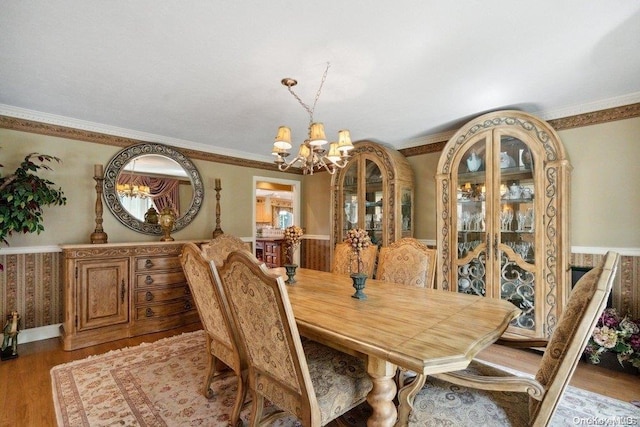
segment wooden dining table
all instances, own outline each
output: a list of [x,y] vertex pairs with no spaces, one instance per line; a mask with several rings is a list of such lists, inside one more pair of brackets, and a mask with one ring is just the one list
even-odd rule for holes
[[367,426],[388,426],[407,422],[397,420],[398,411],[393,401],[397,391],[394,379],[397,367],[426,375],[453,371],[464,369],[477,354],[501,336],[511,320],[520,314],[520,310],[507,301],[438,290],[413,287],[380,280],[367,279],[364,292],[368,299],[361,300],[353,298],[352,278],[346,275],[299,268],[295,274],[296,283],[287,286],[289,297],[300,334],[338,349],[365,358],[367,371],[374,385],[366,399],[374,411],[367,421]]

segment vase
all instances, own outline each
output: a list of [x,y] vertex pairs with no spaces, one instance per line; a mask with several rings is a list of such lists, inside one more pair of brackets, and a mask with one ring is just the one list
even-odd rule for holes
[[365,284],[367,275],[362,273],[355,273],[351,275],[353,283],[353,287],[357,290],[351,297],[362,300],[367,299],[367,296],[363,292],[364,287],[365,289]]
[[284,282],[288,284],[292,284],[296,283],[295,276],[296,270],[298,266],[297,264],[285,264],[284,267],[285,267],[288,278],[288,279]]

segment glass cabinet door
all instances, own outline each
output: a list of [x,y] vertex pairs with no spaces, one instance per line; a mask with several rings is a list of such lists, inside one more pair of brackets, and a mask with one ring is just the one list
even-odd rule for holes
[[499,157],[499,211],[496,220],[496,228],[499,232],[499,244],[500,262],[499,269],[500,297],[511,302],[522,310],[523,314],[514,321],[512,325],[520,328],[535,329],[535,266],[536,262],[535,231],[536,216],[540,215],[535,210],[533,200],[535,196],[533,157],[528,145],[514,136],[506,135],[499,135],[499,149],[497,153]]
[[382,175],[379,167],[377,163],[369,159],[365,159],[365,202],[366,206],[364,222],[364,227],[367,231],[374,245],[382,245],[382,240],[384,223],[383,200],[383,188]]
[[343,197],[344,220],[342,222],[340,241],[344,240],[346,238],[347,232],[350,229],[358,227],[358,167],[357,162],[348,165],[344,177],[342,198]]
[[451,250],[457,250],[457,284],[458,292],[483,296],[487,295],[487,254],[488,250],[487,237],[488,233],[487,224],[488,215],[487,208],[487,143],[486,138],[481,138],[467,149],[462,155],[458,169],[457,184],[457,221],[455,227],[455,233],[457,237],[457,246]]

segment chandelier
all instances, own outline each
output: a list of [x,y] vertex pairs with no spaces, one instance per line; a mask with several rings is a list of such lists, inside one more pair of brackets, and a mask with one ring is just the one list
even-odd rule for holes
[[308,138],[300,146],[296,157],[287,163],[286,159],[290,154],[288,150],[292,148],[290,127],[280,126],[273,146],[272,153],[276,157],[274,161],[281,172],[298,163],[304,174],[313,174],[314,170],[326,169],[330,174],[334,174],[338,168],[345,168],[349,158],[349,152],[353,147],[349,130],[339,130],[338,135],[338,142],[330,142],[328,151],[323,147],[327,142],[323,124],[313,120],[313,114],[329,69],[328,62],[312,107],[304,103],[292,89],[298,82],[293,78],[283,78],[281,82],[309,114]]
[[135,175],[135,164],[136,160],[134,158],[132,165],[131,177],[128,183],[122,184],[117,184],[116,189],[119,196],[124,197],[129,197],[134,198],[138,197],[143,199],[151,196],[151,192],[149,187],[145,185],[141,185],[137,183],[137,178]]

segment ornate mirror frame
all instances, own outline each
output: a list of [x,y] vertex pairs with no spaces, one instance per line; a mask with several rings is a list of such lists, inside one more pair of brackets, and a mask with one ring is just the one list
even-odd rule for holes
[[121,204],[117,193],[117,181],[118,177],[128,163],[132,160],[145,155],[156,155],[166,157],[178,163],[186,172],[193,187],[193,197],[190,205],[184,214],[177,218],[173,230],[174,232],[180,230],[189,225],[200,210],[203,202],[204,190],[202,179],[197,169],[190,159],[172,147],[156,143],[141,143],[126,148],[117,153],[106,166],[103,187],[103,193],[106,205],[115,217],[123,224],[132,230],[149,235],[163,235],[159,225],[146,223],[131,215]]

